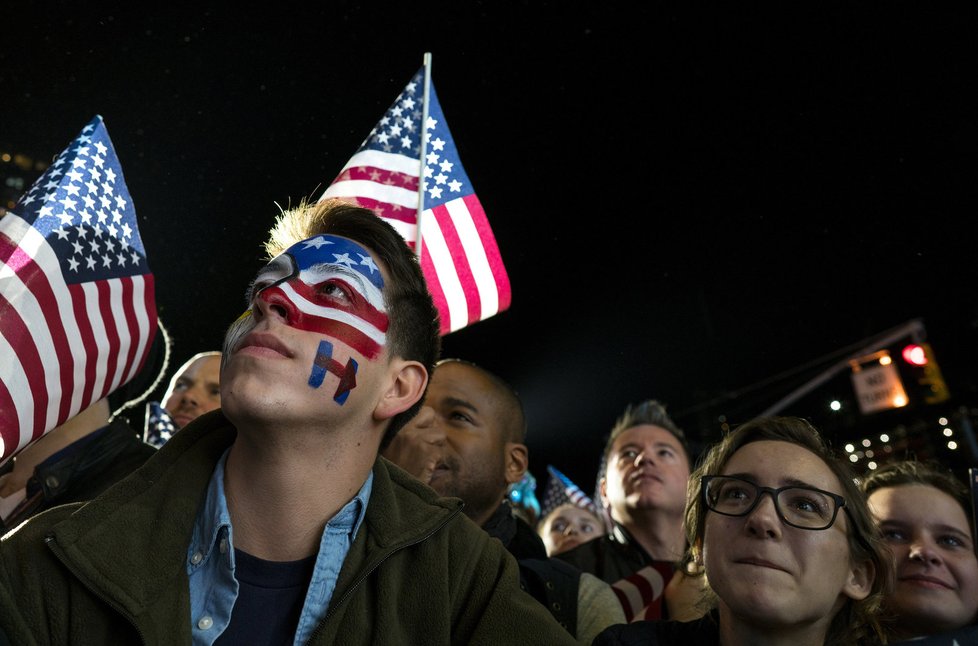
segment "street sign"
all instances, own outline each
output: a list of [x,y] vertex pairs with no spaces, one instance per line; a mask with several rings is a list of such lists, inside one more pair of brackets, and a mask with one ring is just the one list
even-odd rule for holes
[[856,394],[860,410],[864,414],[883,410],[903,407],[908,404],[908,398],[897,368],[886,350],[851,361],[853,386]]

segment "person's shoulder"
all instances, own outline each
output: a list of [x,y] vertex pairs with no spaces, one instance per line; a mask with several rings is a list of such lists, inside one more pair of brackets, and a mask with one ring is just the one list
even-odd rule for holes
[[555,554],[554,557],[567,562],[585,571],[589,571],[588,565],[593,564],[598,555],[605,553],[615,548],[611,540],[606,534],[594,539],[580,544],[566,551]]
[[715,619],[708,615],[699,619],[687,622],[668,620],[653,620],[637,621],[609,626],[594,639],[593,646],[682,646],[688,645],[707,646],[719,643],[719,634]]
[[398,541],[424,533],[446,535],[445,530],[464,533],[466,540],[487,537],[484,531],[462,513],[464,505],[460,499],[452,497],[441,497],[436,492],[408,474],[385,458],[378,456],[374,466],[372,490],[367,508],[367,518],[373,530],[390,541]]
[[198,416],[179,431],[153,453],[154,462],[161,463],[168,463],[178,460],[186,453],[201,450],[210,453],[212,458],[215,454],[219,457],[233,441],[237,434],[237,430],[229,419],[224,416],[222,409],[218,408]]
[[383,487],[385,482],[389,482],[393,490],[397,495],[410,499],[415,499],[421,504],[431,505],[450,510],[461,509],[464,505],[460,499],[452,497],[442,497],[438,493],[409,474],[400,467],[382,456],[378,456],[374,466],[375,486],[379,485]]
[[53,507],[37,514],[25,520],[17,526],[10,529],[0,538],[0,551],[5,557],[14,551],[22,553],[44,549],[45,540],[50,534],[53,528],[68,518],[84,505],[84,502],[74,502]]
[[953,631],[902,641],[890,642],[890,646],[962,646],[966,644],[978,644],[978,625],[971,625]]
[[592,642],[593,646],[643,646],[660,644],[654,623],[650,621],[638,621],[638,622],[614,624],[606,628],[598,634]]
[[576,590],[582,572],[579,568],[565,561],[552,557],[545,558],[523,558],[517,560],[522,571],[532,571],[545,580],[562,584],[571,584]]
[[224,414],[222,408],[219,408],[203,413],[189,422],[187,425],[173,435],[171,441],[177,437],[197,434],[211,430],[227,427],[233,428],[233,424]]

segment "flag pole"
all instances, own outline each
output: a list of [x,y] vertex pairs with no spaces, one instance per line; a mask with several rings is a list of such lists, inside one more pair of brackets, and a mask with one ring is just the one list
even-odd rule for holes
[[420,264],[422,251],[422,219],[424,208],[425,178],[424,174],[427,137],[427,127],[429,100],[432,56],[430,52],[425,52],[423,59],[424,75],[423,104],[421,124],[420,155],[419,160],[420,166],[417,215],[416,219],[417,225],[415,252]]

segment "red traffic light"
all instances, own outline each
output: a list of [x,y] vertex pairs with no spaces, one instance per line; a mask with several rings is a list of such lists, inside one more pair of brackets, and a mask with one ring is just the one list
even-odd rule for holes
[[902,351],[902,358],[908,363],[915,366],[925,366],[928,362],[927,352],[923,346],[916,344],[911,344],[904,347]]

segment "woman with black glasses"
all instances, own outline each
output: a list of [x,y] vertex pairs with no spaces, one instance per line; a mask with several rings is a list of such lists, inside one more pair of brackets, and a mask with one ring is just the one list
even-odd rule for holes
[[800,418],[771,417],[756,419],[735,429],[711,449],[689,479],[685,520],[689,550],[684,564],[689,573],[706,575],[712,591],[704,602],[711,608],[704,618],[690,622],[650,621],[609,627],[596,638],[594,645],[671,644],[717,644],[721,646],[772,645],[876,644],[884,641],[877,616],[884,591],[892,584],[892,569],[885,546],[847,463],[836,456],[816,429]]

